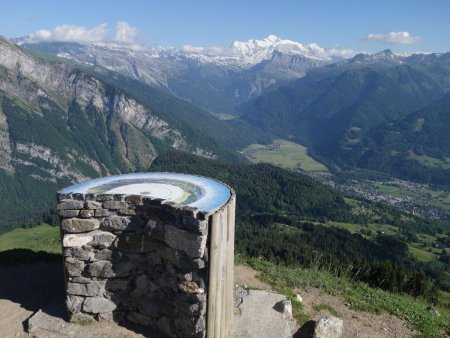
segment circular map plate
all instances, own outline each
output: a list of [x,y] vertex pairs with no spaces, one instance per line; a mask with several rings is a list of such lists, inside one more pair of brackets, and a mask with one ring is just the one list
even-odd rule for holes
[[75,193],[90,194],[119,194],[138,195],[159,198],[186,206],[194,207],[206,212],[214,211],[227,203],[231,195],[229,188],[217,181],[208,178],[192,175],[169,173],[137,173],[99,178],[73,185],[60,191],[63,194]]

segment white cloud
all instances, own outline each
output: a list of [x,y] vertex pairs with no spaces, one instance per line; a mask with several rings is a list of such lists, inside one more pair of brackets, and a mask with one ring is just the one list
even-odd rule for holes
[[118,47],[123,46],[138,49],[144,47],[147,43],[137,28],[132,26],[125,22],[118,22],[116,26],[114,37],[110,35],[108,25],[105,23],[98,25],[90,29],[83,26],[79,26],[66,24],[60,26],[56,26],[53,30],[42,29],[32,33],[25,37],[25,42],[29,43],[48,42],[75,42],[85,44],[94,44],[114,46]]
[[412,36],[409,32],[403,31],[405,32],[390,32],[386,34],[378,34],[380,33],[375,34],[371,33],[366,36],[365,40],[372,41],[379,41],[390,44],[411,44],[416,43],[420,40],[420,36]]
[[118,43],[121,44],[133,44],[135,43],[138,36],[138,29],[135,27],[130,26],[127,22],[118,22],[116,26],[116,32],[115,36],[113,40]]

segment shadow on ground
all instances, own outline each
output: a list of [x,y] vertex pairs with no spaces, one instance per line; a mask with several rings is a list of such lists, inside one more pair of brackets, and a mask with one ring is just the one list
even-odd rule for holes
[[316,322],[312,320],[310,320],[308,321],[302,325],[294,335],[293,338],[312,338],[314,334],[314,330]]
[[[40,309],[50,308],[54,304],[64,304],[65,295],[64,290],[64,278],[61,260],[61,255],[53,254],[42,252],[36,252],[26,249],[14,249],[0,252],[0,299],[6,299],[19,304],[23,308],[34,312]],[[63,319],[64,313],[56,314]],[[54,316],[55,313],[48,313]]]
[[[61,255],[42,252],[37,252],[26,249],[15,249],[1,252],[0,253],[0,300],[5,299],[20,305],[23,308],[34,313],[40,310],[47,315],[67,321],[68,319],[65,304],[64,273],[62,259]],[[129,330],[147,337],[166,337],[158,332],[150,331],[146,328],[138,325],[134,325],[126,323],[120,323],[119,325]],[[28,325],[29,318],[24,318],[23,325],[25,330]]]

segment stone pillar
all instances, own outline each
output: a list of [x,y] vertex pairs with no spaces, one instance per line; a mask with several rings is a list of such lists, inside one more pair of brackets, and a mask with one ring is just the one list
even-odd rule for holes
[[91,319],[133,323],[161,331],[170,337],[226,337],[232,325],[232,303],[234,248],[234,219],[235,197],[233,192],[227,204],[209,214],[188,206],[183,206],[159,199],[137,195],[118,194],[58,193],[58,208],[60,218],[67,296],[67,307],[71,321]]

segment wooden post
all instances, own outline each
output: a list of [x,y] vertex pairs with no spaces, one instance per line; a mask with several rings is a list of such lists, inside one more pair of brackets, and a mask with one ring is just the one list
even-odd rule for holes
[[233,194],[227,204],[217,212],[211,216],[211,225],[209,234],[210,238],[209,251],[209,278],[207,308],[207,338],[225,338],[229,337],[233,320],[233,294],[234,272],[234,233],[235,211],[235,196]]

